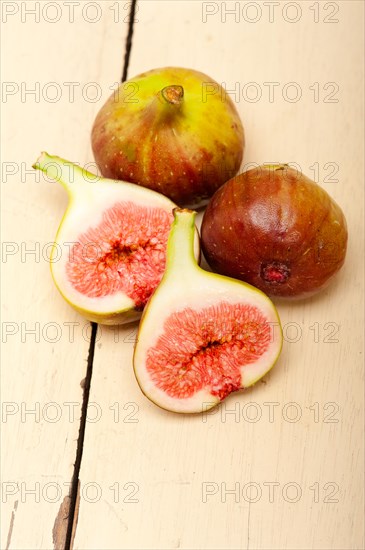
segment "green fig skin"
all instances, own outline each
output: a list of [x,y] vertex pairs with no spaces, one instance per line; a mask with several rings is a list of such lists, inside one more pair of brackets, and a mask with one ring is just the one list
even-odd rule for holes
[[234,177],[217,191],[211,200],[204,215],[201,232],[203,252],[208,263],[214,271],[248,282],[271,296],[291,298],[302,298],[315,293],[324,288],[345,262],[348,235],[345,216],[340,208],[324,189],[304,175],[286,165],[264,165]]
[[244,144],[244,131],[237,111],[231,99],[218,84],[207,75],[190,69],[167,67],[143,73],[121,85],[100,110],[94,122],[91,139],[94,156],[102,175],[107,178],[120,179],[139,184],[164,194],[180,206],[199,206],[205,203],[222,184],[237,173],[243,158]]

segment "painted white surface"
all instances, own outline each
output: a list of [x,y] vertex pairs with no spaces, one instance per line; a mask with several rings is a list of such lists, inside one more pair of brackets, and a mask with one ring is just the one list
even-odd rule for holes
[[[129,77],[151,68],[169,65],[186,66],[201,70],[237,92],[237,105],[245,126],[247,144],[244,163],[296,162],[308,176],[316,178],[342,207],[348,220],[350,237],[347,261],[338,279],[320,295],[301,303],[277,303],[286,339],[281,359],[264,381],[248,391],[231,396],[213,415],[181,417],[158,409],[142,395],[135,380],[131,362],[136,326],[98,329],[82,466],[80,508],[74,544],[78,550],[107,549],[326,549],[363,548],[363,178],[363,4],[359,2],[297,2],[302,14],[296,23],[284,20],[297,17],[288,2],[280,2],[270,23],[269,7],[262,6],[262,17],[254,24],[255,12],[248,2],[155,1],[141,0],[137,11]],[[85,322],[64,303],[51,283],[48,264],[14,254],[4,265],[6,290],[2,321],[45,325],[51,321],[63,327],[62,338],[54,344],[27,335],[23,344],[20,332],[10,337],[4,349],[3,400],[18,403],[81,402],[80,380],[85,376],[88,343],[81,335]],[[103,19],[94,25],[81,20],[70,25],[62,19],[56,24],[23,24],[14,17],[3,27],[8,50],[17,62],[4,61],[3,79],[19,82],[98,81],[105,89],[119,79],[126,25],[113,23],[112,3],[102,2]],[[42,149],[82,163],[93,161],[88,137],[93,119],[108,93],[96,104],[84,100],[34,103],[30,98],[22,104],[17,96],[8,98],[3,124],[8,137],[3,145],[3,161],[26,162],[27,169]],[[58,423],[26,421],[17,413],[3,422],[3,479],[27,484],[70,481],[78,429],[79,407],[75,411],[75,422],[71,424],[65,414]],[[14,175],[3,185],[5,226],[2,240],[44,244],[52,240],[67,199],[61,188],[29,175]],[[33,497],[16,494],[3,505],[2,547],[6,547],[7,529],[17,499],[10,548],[52,548],[52,528],[61,503],[35,502]],[[63,323],[77,321],[74,343],[68,342]],[[240,4],[240,14],[223,16],[222,10]],[[202,18],[208,4],[214,14]],[[301,96],[297,102],[290,102],[297,91]],[[249,101],[261,92],[260,101]]]

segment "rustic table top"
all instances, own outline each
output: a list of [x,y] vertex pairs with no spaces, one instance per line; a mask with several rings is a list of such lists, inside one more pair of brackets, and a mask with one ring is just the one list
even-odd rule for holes
[[[2,548],[19,549],[247,549],[363,549],[363,255],[363,191],[364,185],[363,86],[364,4],[360,1],[235,2],[176,0],[103,1],[83,2],[2,2],[2,117],[3,268],[2,469]],[[138,325],[117,328],[93,327],[66,304],[51,281],[49,259],[50,247],[68,200],[63,189],[30,168],[42,149],[94,169],[89,134],[95,115],[127,69],[129,78],[148,69],[170,65],[190,67],[210,75],[227,88],[244,122],[247,145],[242,169],[261,163],[291,162],[321,184],[342,207],[347,217],[350,237],[346,265],[331,286],[319,295],[300,303],[278,303],[285,339],[282,356],[271,374],[249,391],[234,394],[213,413],[195,417],[170,414],[154,406],[141,394],[132,370],[131,358]],[[135,7],[134,25],[129,25],[129,12]]]

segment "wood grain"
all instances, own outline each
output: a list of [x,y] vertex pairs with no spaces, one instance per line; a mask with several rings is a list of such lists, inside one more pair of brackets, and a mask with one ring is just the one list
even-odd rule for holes
[[[135,29],[129,77],[156,66],[188,66],[205,72],[230,88],[245,93],[247,83],[256,82],[262,91],[262,99],[255,104],[238,97],[237,106],[246,127],[247,147],[244,164],[285,161],[297,163],[312,178],[311,167],[317,162],[320,167],[319,181],[345,209],[351,235],[347,263],[341,275],[327,291],[304,303],[278,304],[287,340],[279,363],[265,381],[249,391],[232,396],[214,414],[204,417],[182,417],[159,410],[142,396],[132,373],[131,360],[136,329],[128,327],[115,332],[102,328],[95,355],[90,400],[98,402],[104,414],[98,423],[87,426],[80,480],[82,484],[94,482],[101,488],[98,502],[82,501],[74,548],[172,548],[237,549],[362,548],[362,538],[362,420],[362,309],[359,302],[363,290],[361,229],[363,225],[361,202],[352,198],[362,196],[362,136],[359,121],[362,111],[362,92],[360,63],[362,38],[361,22],[362,6],[355,2],[340,3],[339,24],[314,23],[306,2],[299,3],[303,12],[302,20],[293,25],[277,17],[273,24],[263,17],[257,24],[228,20],[224,25],[219,14],[202,23],[202,2],[178,2],[140,2]],[[302,92],[302,100],[292,104],[281,97],[285,84],[296,81]],[[338,103],[324,103],[322,91],[327,82],[339,83]],[[326,183],[325,163],[334,161],[339,167],[338,182]],[[273,103],[268,100],[266,82],[279,82]],[[311,86],[318,81],[322,99],[316,104]],[[130,503],[131,486],[137,491]],[[348,43],[344,62],[343,44]]]
[[[74,548],[79,550],[104,549],[314,549],[363,549],[363,341],[364,251],[363,197],[364,152],[363,126],[363,2],[328,2],[280,2],[272,16],[268,6],[257,2],[138,1],[129,76],[166,65],[187,66],[207,73],[230,90],[245,125],[247,144],[242,170],[252,163],[291,162],[321,184],[345,210],[350,234],[347,262],[334,283],[317,297],[298,303],[277,302],[284,329],[285,343],[281,359],[270,375],[250,390],[233,395],[214,412],[201,416],[180,416],[160,410],[141,394],[132,372],[132,354],[138,327],[98,328],[81,469],[77,521],[74,525]],[[41,148],[84,164],[92,161],[88,135],[94,117],[109,93],[108,88],[120,78],[127,24],[127,2],[120,2],[120,23],[114,23],[114,2],[100,2],[103,17],[95,25],[78,16],[71,25],[64,15],[57,24],[22,22],[19,13],[4,23],[4,41],[16,62],[4,61],[3,80],[34,83],[97,82],[104,92],[95,104],[76,92],[74,103],[64,95],[58,102],[21,100],[21,93],[7,97],[3,119],[6,142],[2,145],[4,241],[10,243],[4,264],[3,351],[2,399],[10,404],[3,414],[3,482],[18,484],[18,490],[11,495],[12,485],[3,486],[2,548],[63,548],[62,517],[68,513],[64,501],[73,472],[82,396],[81,381],[85,377],[88,348],[87,323],[65,304],[51,282],[48,263],[42,256],[43,246],[52,240],[67,201],[61,188],[33,175],[4,172],[4,162],[24,163],[28,170]],[[40,243],[40,262],[21,254],[23,241],[28,247]],[[60,484],[64,493],[55,503],[51,484],[42,496],[46,483]],[[40,422],[23,411],[40,402]],[[57,423],[49,420],[60,409],[43,406],[57,402],[63,415]],[[40,339],[23,331],[39,322]],[[40,500],[25,491],[39,484]],[[239,4],[239,11],[224,18],[224,11]],[[58,327],[46,323],[56,323],[62,329],[60,340],[52,342]],[[66,403],[76,402],[73,423]],[[68,336],[74,322],[74,339]]]
[[[90,334],[90,324],[71,309],[62,299],[51,280],[49,259],[50,249],[67,201],[63,189],[30,168],[42,149],[83,164],[92,160],[89,143],[89,133],[94,114],[95,82],[106,98],[111,92],[108,87],[121,75],[127,26],[123,20],[128,12],[122,12],[123,19],[114,24],[109,2],[103,2],[101,20],[91,23],[99,15],[91,9],[82,13],[83,6],[75,7],[72,24],[67,6],[60,2],[58,12],[51,6],[44,11],[45,3],[39,3],[39,17],[28,12],[36,2],[9,2],[2,5],[3,82],[2,111],[2,129],[5,138],[2,142],[2,282],[3,294],[2,327],[3,358],[2,367],[2,514],[1,549],[64,548],[68,520],[69,490],[74,470],[83,392],[80,384],[86,373]],[[11,6],[18,6],[18,13],[10,14]]]

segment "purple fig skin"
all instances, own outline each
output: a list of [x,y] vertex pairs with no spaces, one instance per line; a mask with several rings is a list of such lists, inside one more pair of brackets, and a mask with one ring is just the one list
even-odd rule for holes
[[107,178],[120,179],[144,186],[164,194],[180,206],[198,207],[205,203],[223,183],[237,174],[243,157],[244,145],[244,131],[237,111],[231,99],[218,84],[207,75],[190,69],[168,67],[153,70],[139,75],[121,85],[118,91],[112,95],[98,113],[93,126],[91,139],[94,156],[102,175]]
[[263,165],[239,175],[226,182],[214,195],[209,203],[204,215],[201,232],[203,253],[210,267],[216,272],[242,280],[260,289],[270,296],[293,298],[304,298],[323,289],[344,264],[348,237],[346,220],[341,209],[325,190],[307,177],[286,165],[267,166]]

